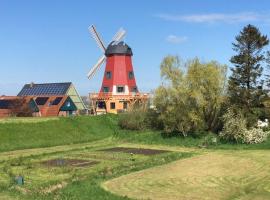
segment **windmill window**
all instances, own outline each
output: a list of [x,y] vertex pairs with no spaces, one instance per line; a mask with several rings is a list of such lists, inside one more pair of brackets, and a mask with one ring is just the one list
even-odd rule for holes
[[117,93],[124,93],[125,91],[123,86],[117,86]]
[[104,93],[108,93],[109,91],[109,87],[105,87],[107,86],[103,87],[103,91]]
[[137,87],[133,87],[132,90],[133,93],[137,93],[138,91]]
[[106,109],[106,103],[103,101],[98,101],[97,103],[97,107],[101,109]]
[[106,74],[106,79],[111,79],[112,78],[112,74],[111,71],[107,71]]
[[110,109],[115,109],[115,102],[111,102],[110,105]]
[[134,78],[134,74],[133,71],[130,71],[128,75],[129,77],[129,79],[133,79]]
[[123,102],[123,109],[127,109],[127,102]]

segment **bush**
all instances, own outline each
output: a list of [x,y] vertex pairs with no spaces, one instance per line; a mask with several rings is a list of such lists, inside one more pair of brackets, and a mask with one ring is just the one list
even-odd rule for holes
[[124,129],[135,130],[142,130],[146,128],[146,122],[145,124],[146,118],[146,112],[142,110],[144,109],[138,108],[137,108],[121,114],[119,114],[119,119],[118,123],[120,127]]
[[269,131],[265,131],[265,133],[262,129],[258,128],[253,128],[250,130],[246,130],[245,133],[243,140],[243,142],[248,144],[261,143],[267,140],[268,137],[270,132]]
[[162,121],[160,119],[160,113],[159,113],[154,109],[147,109],[145,119],[145,124],[147,128],[155,129],[156,130],[162,130],[164,129],[164,125]]
[[224,123],[222,131],[220,134],[220,137],[225,140],[227,141],[231,141],[239,143],[239,142],[242,143],[246,130],[246,121],[242,115],[243,114],[235,113],[232,109],[228,109],[228,110],[223,116],[223,123]]
[[198,146],[203,147],[207,147],[213,145],[217,145],[219,143],[219,139],[216,134],[210,133],[209,133],[205,136],[204,137],[201,144]]
[[246,128],[247,126],[246,120],[244,118],[242,114],[236,113],[231,110],[233,109],[228,109],[227,113],[224,114],[223,118],[224,126],[222,132],[220,133],[220,137],[225,140],[234,142],[241,143],[251,144],[264,142],[267,139],[270,132],[268,131],[263,131],[262,129],[258,128],[253,128],[249,130]]
[[134,130],[153,129],[158,130],[162,130],[164,126],[162,122],[159,117],[160,115],[155,109],[147,108],[147,104],[136,104],[126,112],[119,114],[119,118],[118,123],[121,128],[125,129]]

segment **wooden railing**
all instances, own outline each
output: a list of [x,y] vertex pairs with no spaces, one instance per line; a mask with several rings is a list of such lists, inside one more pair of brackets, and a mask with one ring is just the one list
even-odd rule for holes
[[145,99],[149,98],[149,93],[132,93],[132,92],[128,94],[116,94],[116,95],[111,92],[102,92],[98,93],[90,93],[90,98],[94,99],[103,98],[112,98],[110,97],[117,98],[131,98],[140,99],[147,98]]

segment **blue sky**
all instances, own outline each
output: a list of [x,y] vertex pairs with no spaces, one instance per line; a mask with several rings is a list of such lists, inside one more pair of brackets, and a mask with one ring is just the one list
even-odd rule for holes
[[163,57],[169,54],[179,55],[185,60],[196,56],[205,61],[214,60],[230,65],[229,60],[233,53],[231,44],[243,26],[250,23],[259,27],[262,33],[270,35],[270,1],[266,0],[218,0],[139,0],[135,1],[119,0],[110,1],[54,0],[24,0],[0,0],[0,94],[16,95],[25,83],[33,82],[37,83],[50,82],[72,81],[82,96],[100,89],[104,65],[92,80],[86,79],[86,74],[95,63],[102,53],[88,32],[88,26],[94,24],[104,40],[107,44],[118,29],[122,27],[128,32],[125,40],[133,49],[133,63],[138,86],[141,91],[149,91],[157,87],[160,82],[159,65]]

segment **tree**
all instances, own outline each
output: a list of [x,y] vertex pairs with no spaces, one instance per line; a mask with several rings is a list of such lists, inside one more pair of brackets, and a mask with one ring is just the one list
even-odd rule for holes
[[211,131],[215,131],[218,127],[219,123],[219,118],[222,107],[225,101],[225,89],[227,69],[227,65],[221,65],[217,62],[213,61],[205,63],[201,63],[198,59],[193,59],[188,65],[187,78],[187,82],[191,96],[200,110],[207,130]]
[[232,105],[236,105],[245,110],[249,112],[251,111],[251,108],[258,107],[260,103],[259,101],[259,97],[262,91],[262,82],[260,79],[263,69],[262,65],[266,59],[264,49],[269,43],[267,36],[261,34],[258,28],[251,25],[246,25],[240,33],[240,34],[235,37],[236,41],[233,45],[233,49],[237,54],[231,58],[231,62],[236,66],[230,70],[232,70],[232,74],[229,78],[228,87],[228,93],[230,102]]
[[269,52],[268,50],[266,59],[267,67],[266,79],[265,83],[266,81],[266,85],[269,89],[270,87],[270,71],[269,73],[270,69],[270,50]]
[[222,104],[224,101],[224,92],[226,77],[226,66],[221,65],[216,62],[201,63],[197,58],[185,63],[176,56],[166,56],[161,64],[161,75],[163,82],[161,86],[155,91],[154,103],[160,115],[160,119],[163,123],[165,131],[169,133],[172,132],[178,132],[186,136],[192,131],[201,130],[209,130],[214,131],[217,126]]

